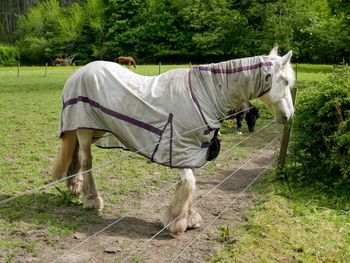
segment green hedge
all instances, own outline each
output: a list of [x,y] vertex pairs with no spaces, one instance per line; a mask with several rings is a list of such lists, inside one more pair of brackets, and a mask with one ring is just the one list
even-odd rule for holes
[[19,60],[19,52],[17,48],[13,46],[4,45],[0,45],[0,65],[5,66],[12,66],[17,65],[17,64]]
[[292,180],[304,184],[318,184],[335,189],[341,187],[349,187],[350,179],[350,67],[345,67],[332,74],[330,74],[322,80],[299,93],[293,125],[288,167],[287,172]]

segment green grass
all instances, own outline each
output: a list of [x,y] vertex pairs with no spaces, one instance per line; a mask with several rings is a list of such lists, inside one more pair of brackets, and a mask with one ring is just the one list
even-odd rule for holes
[[[17,77],[17,67],[0,67],[0,187],[0,201],[17,194],[39,187],[51,181],[48,174],[59,147],[58,133],[61,104],[61,91],[66,80],[74,71],[74,67],[48,67],[45,75],[45,67],[21,67]],[[36,257],[36,248],[43,244],[54,248],[56,244],[56,237],[64,237],[87,225],[101,224],[101,217],[93,211],[83,209],[78,199],[72,198],[65,189],[65,184],[61,183],[57,187],[39,191],[19,198],[0,207],[0,255],[8,262],[15,262],[19,251]],[[144,157],[132,156],[128,152],[100,150],[93,147],[94,166],[108,162],[110,163],[94,171],[97,185],[105,201],[105,215],[115,216],[140,207],[140,196],[159,189],[177,179],[177,171],[145,162]],[[299,207],[292,220],[296,220],[301,212],[309,216],[299,217],[300,221],[307,221],[307,226],[317,228],[322,222],[323,213],[328,213],[325,223],[331,229],[339,226],[335,216],[347,223],[342,228],[345,232],[349,223],[341,212],[318,209],[315,215],[310,207],[291,203],[293,199],[269,193],[262,194],[267,201],[261,204],[251,212],[251,226],[244,227],[239,231],[240,241],[261,238],[259,222],[253,221],[255,217],[269,216],[276,219],[275,224],[281,224],[285,221],[277,222],[277,215],[285,209],[293,211],[293,206]],[[298,80],[307,82],[319,77],[319,72],[329,72],[329,66],[308,66],[298,65]],[[222,130],[224,143],[231,144],[238,141],[238,137],[232,136],[233,124],[226,122]],[[256,105],[260,106],[262,117],[258,122],[258,129],[273,119],[261,102],[255,101]],[[159,65],[147,66],[140,65],[135,71],[144,75],[158,75]],[[231,151],[239,158],[247,156],[253,146],[241,146]],[[161,72],[178,67],[186,67],[190,65],[161,65]],[[225,250],[216,257],[231,260],[230,250]],[[216,165],[208,165],[208,174],[216,169]],[[237,236],[236,230],[229,230],[229,236]],[[270,130],[271,136],[277,134],[278,130]],[[317,243],[317,233],[313,233],[315,239],[311,241]],[[305,244],[297,243],[303,246],[303,251],[308,251]],[[320,235],[319,240],[331,237]],[[43,238],[32,238],[39,233]],[[253,147],[262,147],[262,141]],[[239,256],[244,252],[234,252]],[[318,220],[313,222],[312,215]],[[271,244],[278,244],[272,239]],[[276,212],[270,207],[276,207]],[[247,243],[241,243],[243,247]]]
[[334,69],[332,65],[321,65],[301,64],[296,64],[293,66],[296,73],[297,82],[298,84],[298,88],[302,88],[307,87],[310,83],[318,81],[324,74],[332,73]]
[[272,174],[265,176],[263,181],[254,188],[254,192],[259,195],[262,201],[246,215],[246,223],[234,229],[230,229],[231,237],[235,242],[226,241],[226,248],[210,259],[209,262],[339,262],[350,262],[350,228],[349,195],[345,201],[343,195],[329,195],[315,188],[301,189],[294,188],[275,181],[275,176]]

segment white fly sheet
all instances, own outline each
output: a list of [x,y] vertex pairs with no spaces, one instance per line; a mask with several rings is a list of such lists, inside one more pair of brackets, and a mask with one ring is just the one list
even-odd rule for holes
[[95,143],[101,147],[121,147],[141,154],[160,164],[178,168],[192,168],[202,166],[206,161],[210,142],[214,134],[214,130],[220,127],[220,119],[224,118],[229,110],[235,107],[244,101],[255,98],[270,88],[271,83],[265,81],[267,74],[272,74],[273,62],[265,56],[240,59],[196,67],[189,69],[178,69],[156,76],[141,76],[113,62],[95,61],[81,68],[69,78],[65,85],[62,96],[63,106],[61,117],[60,137],[65,132],[85,128],[109,132]]

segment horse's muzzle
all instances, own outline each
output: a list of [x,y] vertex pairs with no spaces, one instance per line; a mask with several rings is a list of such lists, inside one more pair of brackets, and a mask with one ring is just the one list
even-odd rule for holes
[[277,115],[275,119],[277,123],[281,124],[285,124],[288,120],[288,118],[287,117],[283,115],[279,115],[278,117]]

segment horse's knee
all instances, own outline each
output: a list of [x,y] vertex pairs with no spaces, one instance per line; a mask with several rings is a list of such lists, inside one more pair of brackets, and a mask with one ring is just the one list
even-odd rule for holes
[[188,183],[190,190],[194,191],[196,187],[195,184],[196,184],[196,180],[193,173],[192,169],[183,169],[182,173],[181,174],[181,181],[184,183]]

